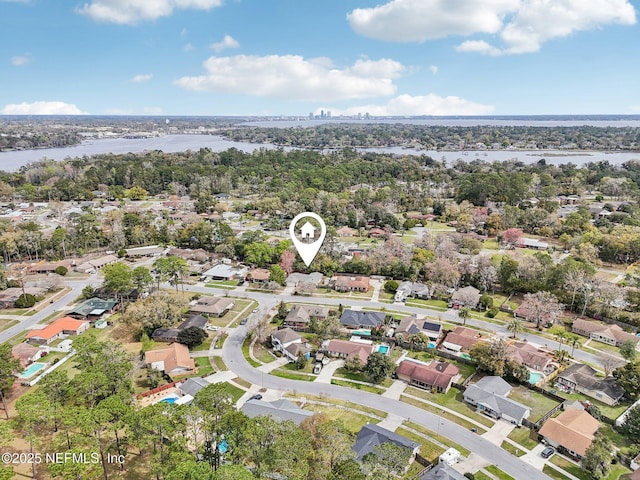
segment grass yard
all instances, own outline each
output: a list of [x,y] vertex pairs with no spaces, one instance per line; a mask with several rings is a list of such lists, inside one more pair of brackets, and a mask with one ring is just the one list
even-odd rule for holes
[[316,377],[314,376],[302,374],[295,373],[281,370],[274,370],[269,374],[279,377],[294,380],[309,381],[313,381]]
[[[344,368],[338,368],[334,374],[334,377],[345,378],[343,379],[349,380],[365,382],[370,383],[370,381],[366,375],[362,373],[354,373],[346,371]],[[379,386],[386,387],[390,387],[394,382],[389,378],[385,378]]]
[[506,440],[502,442],[501,447],[503,449],[515,456],[519,457],[524,455],[526,453],[524,449],[519,448],[515,446]]
[[246,391],[227,382],[217,384],[222,387],[222,389],[232,398],[234,405],[238,400],[245,392]]
[[518,386],[513,388],[509,396],[513,400],[523,404],[531,408],[531,414],[529,420],[535,422],[541,418],[554,407],[558,405],[558,402],[539,393],[522,386]]
[[468,457],[471,453],[471,451],[453,442],[449,439],[436,433],[413,422],[409,421],[405,421],[402,425],[410,428],[422,434],[427,438],[431,439],[446,446],[447,447],[451,447],[456,449],[464,456]]
[[242,386],[248,389],[252,387],[252,384],[249,382],[241,378],[237,377],[236,377],[231,380],[234,382],[234,383]]
[[220,327],[224,327],[233,322],[240,320],[240,315],[243,311],[246,316],[257,303],[253,301],[234,298],[234,307],[223,316],[219,318],[215,317],[209,317],[208,322],[212,325]]
[[[405,395],[401,395],[400,400],[406,403],[436,414],[441,417],[451,421],[463,427],[468,430],[472,428],[478,428],[476,425],[458,416],[441,409],[441,408],[428,404],[422,401],[411,398]],[[478,430],[482,433],[482,427]]]
[[305,404],[305,409],[315,412],[321,412],[327,414],[327,416],[333,420],[337,420],[341,422],[346,430],[356,435],[366,423],[379,423],[380,420],[371,417],[363,413],[358,413],[334,406],[328,406],[311,403]]
[[[323,396],[305,395],[306,400],[327,403],[332,403],[330,404],[341,406],[363,412],[363,414],[381,419],[386,417],[388,413],[383,411],[346,401],[331,398]],[[298,394],[294,392],[288,392],[283,395],[286,397],[292,397],[296,398]],[[372,423],[376,423],[380,420],[377,420]]]
[[257,367],[261,365],[260,363],[252,359],[249,352],[250,348],[251,339],[248,336],[244,341],[242,347],[242,351],[245,358],[253,367]]
[[198,370],[197,376],[205,377],[215,372],[210,362],[208,357],[198,357],[194,359],[194,360]]
[[577,465],[572,462],[561,456],[556,454],[551,457],[550,461],[555,465],[561,468],[567,472],[578,478],[582,480],[592,480],[592,476],[587,472]]
[[485,470],[492,474],[495,477],[501,480],[516,480],[515,478],[511,476],[504,472],[494,465],[491,465],[487,467],[486,466]]
[[544,473],[550,477],[555,480],[571,480],[569,477],[561,473],[550,465],[549,464],[545,464],[543,468],[543,473]]
[[474,474],[474,480],[493,480],[493,478],[488,476],[487,474],[480,470],[475,473]]
[[191,351],[208,351],[213,340],[214,336],[215,335],[209,334],[208,335],[208,336],[204,341],[203,343],[195,347],[191,348]]
[[[428,440],[428,438],[421,434],[415,433],[405,428],[400,427],[394,432],[420,444],[420,455],[421,455],[432,463],[437,464],[438,458],[446,449]],[[421,465],[420,469],[424,468]]]
[[0,331],[3,331],[17,324],[19,322],[16,320],[0,319]]
[[253,348],[253,354],[260,362],[265,363],[269,363],[275,360],[275,356],[270,353],[268,349],[264,347],[265,346],[257,342],[255,342]]
[[222,358],[218,356],[214,356],[210,358],[213,362],[217,371],[227,371],[228,369]]
[[347,381],[346,380],[332,379],[331,384],[360,390],[365,391],[376,394],[382,394],[384,391],[384,389],[369,385]]
[[431,393],[416,387],[408,386],[405,393],[436,403],[478,422],[490,428],[496,423],[485,415],[477,413],[475,409],[463,401],[462,392],[452,387],[446,394],[438,393]]
[[223,287],[232,289],[239,285],[239,281],[235,280],[231,280],[229,281],[210,281],[206,283],[206,287],[213,288],[218,288]]
[[441,311],[445,311],[448,309],[448,305],[446,301],[432,299],[428,300],[425,300],[413,298],[409,298],[405,303],[407,306],[413,306],[424,307],[432,309]]
[[533,449],[539,442],[531,437],[531,430],[525,427],[515,427],[510,433],[507,438],[521,445],[525,448],[529,450]]

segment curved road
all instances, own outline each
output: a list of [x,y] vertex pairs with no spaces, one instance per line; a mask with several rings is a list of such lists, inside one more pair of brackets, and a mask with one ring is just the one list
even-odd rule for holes
[[314,395],[323,395],[397,414],[448,438],[480,456],[515,478],[533,480],[549,480],[547,475],[476,434],[454,423],[429,412],[402,402],[370,393],[339,386],[312,382],[291,380],[264,374],[251,366],[244,357],[242,351],[242,344],[247,333],[246,327],[240,326],[232,332],[223,345],[223,358],[230,371],[248,381],[268,388]]

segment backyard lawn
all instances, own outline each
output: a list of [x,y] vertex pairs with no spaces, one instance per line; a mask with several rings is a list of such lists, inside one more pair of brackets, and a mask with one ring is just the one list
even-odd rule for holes
[[[469,430],[473,428],[478,428],[474,423],[472,423],[465,419],[423,401],[412,398],[405,395],[401,395],[400,400],[406,403],[436,414],[441,417],[456,423]],[[483,428],[479,428],[479,431],[483,431]]]
[[485,415],[476,412],[476,409],[472,407],[463,401],[462,394],[458,389],[452,388],[445,394],[439,393],[431,393],[419,388],[410,386],[405,390],[405,394],[409,394],[438,404],[476,421],[490,428],[496,423]]
[[529,418],[530,421],[535,422],[544,416],[545,414],[558,405],[558,402],[539,393],[522,386],[514,387],[509,395],[509,398],[531,408],[531,414]]
[[508,436],[509,439],[514,441],[529,450],[533,449],[539,442],[531,437],[531,429],[524,427],[519,428],[514,428]]
[[196,365],[198,369],[197,376],[204,377],[214,373],[214,370],[210,362],[208,357],[198,357],[194,359]]

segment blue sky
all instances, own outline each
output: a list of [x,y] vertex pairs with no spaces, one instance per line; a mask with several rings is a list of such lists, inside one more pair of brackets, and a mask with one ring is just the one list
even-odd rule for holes
[[640,114],[640,55],[639,0],[79,0],[0,0],[0,114],[254,115],[302,115],[328,109],[333,115],[363,113],[386,115]]

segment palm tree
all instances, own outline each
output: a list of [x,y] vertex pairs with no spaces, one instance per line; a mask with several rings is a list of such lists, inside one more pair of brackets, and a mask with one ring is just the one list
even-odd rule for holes
[[568,333],[564,327],[557,325],[549,329],[548,333],[549,333],[555,336],[555,337],[558,341],[560,350],[562,348],[563,340],[568,337],[567,336]]
[[506,329],[511,333],[513,338],[516,338],[518,333],[522,333],[524,330],[524,326],[523,322],[519,319],[517,318],[513,318],[507,325]]
[[566,350],[555,350],[553,353],[554,358],[560,365],[564,365],[568,363],[569,361],[569,352]]
[[573,356],[575,348],[580,345],[580,341],[581,337],[577,334],[571,333],[567,333],[565,337],[567,341],[567,346],[568,344],[571,348],[571,356]]
[[464,306],[463,305],[458,312],[458,316],[463,320],[463,325],[466,325],[467,320],[470,316],[471,311],[469,307]]
[[409,336],[408,340],[411,344],[412,348],[416,346],[422,346],[427,345],[429,341],[428,337],[421,332],[417,333]]

